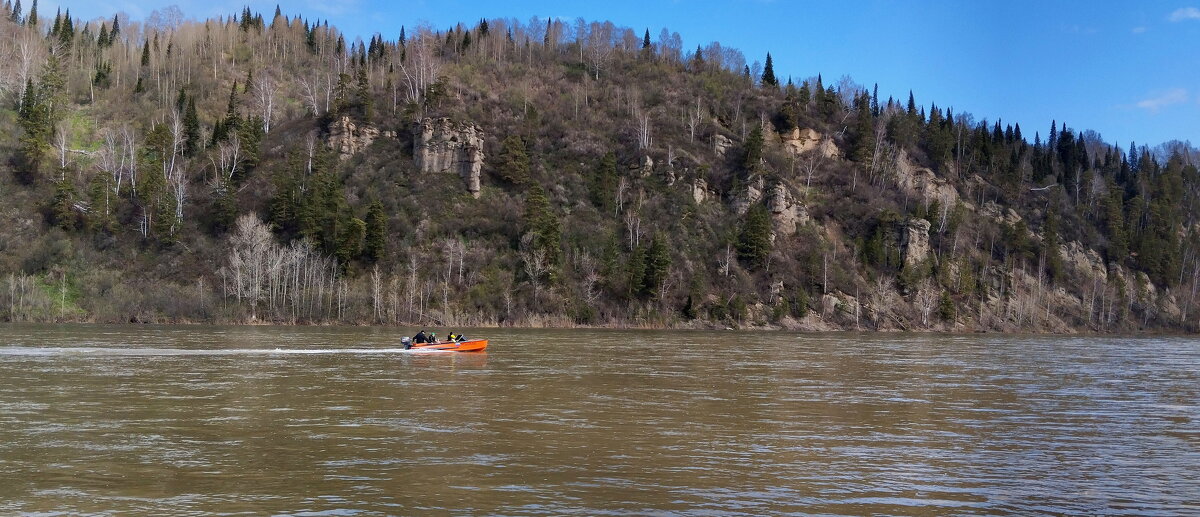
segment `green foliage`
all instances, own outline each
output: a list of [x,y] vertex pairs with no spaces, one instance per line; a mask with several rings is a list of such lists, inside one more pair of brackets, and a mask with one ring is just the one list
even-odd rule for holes
[[940,319],[945,322],[955,322],[956,306],[948,291],[943,291],[939,299],[938,306],[938,314]]
[[771,239],[772,235],[771,221],[769,212],[765,206],[758,204],[751,206],[742,219],[736,245],[738,257],[744,264],[753,269],[760,269],[765,266],[772,249]]
[[1043,252],[1045,256],[1045,264],[1047,272],[1052,280],[1059,280],[1063,278],[1064,272],[1064,267],[1060,247],[1061,244],[1058,232],[1058,218],[1052,209],[1047,213],[1042,232]]
[[761,127],[756,126],[747,137],[743,147],[743,155],[742,166],[748,175],[761,172],[763,152],[764,139]]
[[552,267],[556,267],[561,264],[561,228],[559,219],[551,209],[548,197],[540,184],[532,183],[527,193],[524,211],[522,218],[522,235],[528,236],[532,250],[542,252],[548,264]]
[[618,178],[616,158],[614,153],[608,152],[597,165],[589,186],[589,191],[592,202],[602,213],[610,213],[614,210]]
[[342,266],[345,267],[353,260],[362,254],[366,232],[366,223],[362,220],[351,216],[340,221],[340,226],[338,229],[338,241],[335,255]]
[[770,53],[768,52],[766,57],[766,61],[761,78],[761,82],[764,87],[778,88],[779,83],[774,72],[773,62]]
[[202,149],[203,145],[196,105],[194,96],[188,100],[184,114],[184,154],[189,157],[195,156],[198,151]]
[[387,218],[382,203],[375,201],[368,208],[366,223],[366,230],[363,256],[369,262],[377,262],[385,258],[387,231]]
[[870,97],[865,93],[856,98],[855,103],[854,143],[851,155],[854,160],[861,164],[869,164],[875,152],[874,129],[874,117],[870,107]]
[[526,151],[526,147],[520,136],[514,134],[506,137],[501,146],[501,150],[497,159],[496,170],[500,179],[512,185],[522,185],[530,181],[530,160]]
[[80,225],[79,215],[74,207],[76,202],[76,193],[73,183],[68,179],[60,179],[54,183],[55,193],[50,206],[51,219],[56,226],[67,232],[76,230]]

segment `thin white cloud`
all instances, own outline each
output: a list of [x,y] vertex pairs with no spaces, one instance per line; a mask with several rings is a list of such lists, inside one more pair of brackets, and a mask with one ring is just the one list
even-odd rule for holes
[[1134,34],[1141,34],[1146,32],[1147,31],[1147,27],[1143,26],[1137,26],[1139,27],[1135,27],[1130,31]]
[[1156,113],[1163,108],[1173,105],[1187,102],[1189,97],[1187,90],[1182,88],[1173,88],[1137,102],[1136,107],[1150,111],[1152,113]]
[[1200,20],[1200,8],[1192,7],[1184,7],[1176,10],[1171,13],[1168,18],[1170,22],[1180,22],[1190,20]]

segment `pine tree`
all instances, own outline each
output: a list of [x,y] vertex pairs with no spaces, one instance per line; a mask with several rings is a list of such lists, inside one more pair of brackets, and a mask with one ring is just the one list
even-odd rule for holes
[[749,134],[744,144],[742,165],[747,174],[753,174],[759,172],[761,168],[762,154],[764,142],[763,135],[761,127],[756,126]]
[[771,240],[772,233],[770,215],[766,207],[760,204],[755,204],[750,208],[742,219],[736,245],[738,258],[750,268],[757,269],[764,266],[771,252],[772,245]]
[[603,213],[610,213],[614,210],[616,192],[618,180],[617,167],[615,154],[609,151],[598,164],[590,186],[591,201]]
[[778,87],[778,79],[777,79],[773,69],[773,62],[771,54],[768,51],[766,58],[766,62],[761,79],[762,86]]
[[365,221],[354,217],[350,217],[343,221],[339,228],[337,249],[335,255],[344,270],[348,266],[351,261],[360,256],[363,251],[366,232],[366,225]]
[[182,114],[185,112],[187,105],[187,96],[184,88],[182,86],[179,90],[177,97],[175,101],[175,111],[180,114]]
[[387,229],[387,218],[384,212],[384,208],[381,202],[375,201],[369,206],[366,219],[366,230],[363,254],[367,261],[372,263],[384,260],[385,252]]
[[17,24],[21,24],[22,20],[22,9],[20,0],[16,0],[12,7],[10,18],[12,22]]
[[532,235],[531,242],[533,249],[542,251],[547,263],[555,268],[561,262],[561,229],[559,221],[551,209],[548,197],[541,185],[534,182],[531,186],[527,194],[522,220],[522,235]]
[[642,282],[642,295],[651,296],[662,286],[666,279],[671,261],[667,246],[661,236],[655,236],[647,250],[645,258],[644,278]]
[[150,55],[149,40],[143,44],[144,45],[141,57],[140,65],[144,68],[150,65]]
[[874,119],[870,105],[870,97],[864,93],[856,98],[856,109],[854,143],[852,158],[861,165],[869,164],[874,154]]
[[530,162],[525,145],[521,138],[516,135],[508,135],[501,145],[501,150],[497,160],[496,170],[502,180],[512,185],[521,185],[529,181],[529,174]]
[[1046,268],[1049,275],[1052,280],[1059,280],[1063,278],[1064,269],[1063,266],[1063,261],[1060,249],[1060,241],[1058,233],[1058,218],[1053,209],[1048,211],[1044,224],[1043,231],[1043,244]]
[[363,121],[370,122],[374,116],[374,107],[365,65],[357,68],[355,96],[360,115]]
[[36,27],[38,23],[37,6],[37,0],[33,0],[30,10],[29,14],[26,19],[26,25],[30,27]]
[[114,15],[112,26],[112,30],[110,32],[110,36],[109,43],[115,42],[118,37],[120,33],[120,25],[118,17]]
[[646,251],[644,247],[636,244],[631,252],[626,266],[628,294],[631,297],[637,297],[642,295],[646,291],[644,282],[646,278]]
[[190,157],[194,156],[203,147],[195,99],[194,97],[189,97],[184,116],[185,155]]
[[74,208],[76,201],[76,192],[74,186],[69,178],[63,178],[55,181],[55,193],[51,202],[50,211],[55,225],[65,231],[75,231],[79,226],[79,218],[78,213]]

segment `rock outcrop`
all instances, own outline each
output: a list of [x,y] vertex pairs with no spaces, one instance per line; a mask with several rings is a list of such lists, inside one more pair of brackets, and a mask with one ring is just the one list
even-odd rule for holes
[[904,224],[902,238],[903,268],[912,268],[917,266],[929,256],[930,248],[928,234],[930,223],[924,219],[911,219]]
[[790,236],[796,233],[797,225],[808,221],[809,217],[806,208],[802,205],[796,203],[790,191],[785,184],[780,183],[770,190],[767,197],[767,205],[771,213],[774,226],[775,234],[783,236]]
[[355,154],[364,150],[380,137],[395,138],[397,134],[393,131],[384,131],[366,124],[357,124],[348,116],[344,116],[330,123],[328,130],[327,142],[330,147],[337,151],[340,159],[344,160]]
[[708,184],[703,178],[696,178],[691,185],[691,191],[692,197],[696,204],[702,203],[709,198]]
[[413,153],[415,164],[421,173],[457,173],[463,180],[466,188],[475,198],[480,194],[480,177],[485,158],[484,151],[483,130],[474,125],[454,122],[447,118],[431,119],[427,118],[413,126],[414,146]]
[[912,164],[906,155],[902,154],[896,163],[896,182],[900,189],[910,195],[920,199],[927,203],[937,201],[944,207],[953,207],[960,197],[953,184],[945,178],[938,177],[932,170]]
[[751,180],[747,182],[743,191],[737,195],[733,202],[733,209],[739,216],[745,214],[753,204],[757,203],[763,199],[764,181],[762,176],[758,175]]
[[733,146],[733,142],[727,137],[720,134],[714,135],[713,144],[713,148],[717,156],[723,157],[728,150]]
[[1107,283],[1108,277],[1107,267],[1097,251],[1087,248],[1077,241],[1071,241],[1060,246],[1060,251],[1063,261],[1072,272],[1080,279],[1098,279],[1101,284]]
[[818,132],[810,128],[799,128],[780,135],[782,145],[786,151],[795,156],[815,150],[826,158],[833,158],[838,157],[840,153],[835,143]]

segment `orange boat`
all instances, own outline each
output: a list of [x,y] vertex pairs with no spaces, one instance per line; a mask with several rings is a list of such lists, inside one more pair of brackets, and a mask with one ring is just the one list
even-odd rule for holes
[[474,339],[465,341],[457,342],[421,343],[415,343],[411,345],[411,350],[440,351],[467,352],[482,352],[486,350],[489,341],[485,339]]

